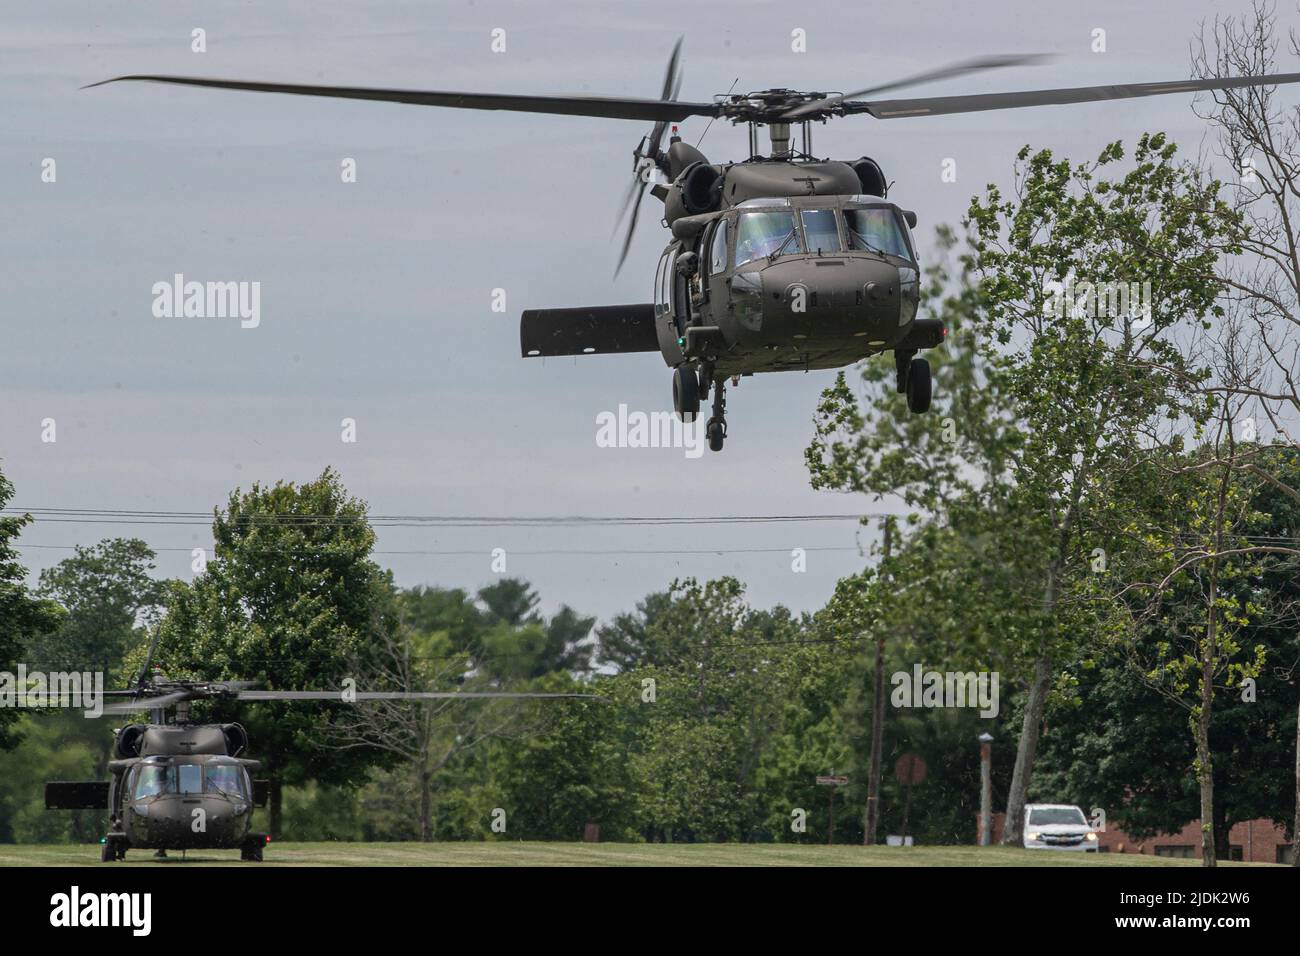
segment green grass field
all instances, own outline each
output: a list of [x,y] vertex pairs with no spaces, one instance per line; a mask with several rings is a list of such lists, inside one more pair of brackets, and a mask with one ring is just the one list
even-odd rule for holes
[[[884,847],[717,844],[601,844],[526,842],[462,842],[458,843],[284,843],[267,846],[263,866],[797,866],[957,866],[961,867],[1056,866],[1197,866],[1200,862],[1131,854],[1089,854],[959,846],[896,848]],[[239,863],[237,851],[195,851],[185,857],[174,851],[168,861],[154,861],[149,851],[130,851],[124,864],[101,864],[98,845],[0,845],[0,866],[220,865],[259,866]]]

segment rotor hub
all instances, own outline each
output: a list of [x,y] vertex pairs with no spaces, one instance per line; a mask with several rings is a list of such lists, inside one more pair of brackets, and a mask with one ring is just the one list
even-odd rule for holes
[[775,88],[743,94],[734,94],[715,97],[721,115],[735,123],[747,122],[761,125],[790,124],[789,113],[799,107],[830,100],[824,107],[800,115],[796,121],[821,120],[834,113],[842,111],[838,93],[798,91],[784,88]]

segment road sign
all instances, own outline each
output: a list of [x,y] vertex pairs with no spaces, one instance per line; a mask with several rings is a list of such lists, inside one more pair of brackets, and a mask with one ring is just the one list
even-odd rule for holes
[[838,786],[847,785],[849,782],[849,778],[845,776],[817,776],[815,779],[817,785]]
[[901,756],[895,766],[895,775],[900,783],[911,786],[922,783],[927,776],[927,768],[924,760],[919,755],[907,753]]

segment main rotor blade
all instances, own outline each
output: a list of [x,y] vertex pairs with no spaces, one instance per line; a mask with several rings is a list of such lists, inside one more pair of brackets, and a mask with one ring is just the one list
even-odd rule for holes
[[720,113],[715,103],[696,103],[657,99],[585,96],[495,94],[448,91],[428,91],[258,82],[168,75],[129,75],[112,78],[82,88],[89,88],[122,81],[136,81],[237,90],[390,102],[465,109],[518,111],[522,112],[670,122],[683,120],[692,115],[716,117]]
[[[569,693],[483,692],[372,692],[359,691],[349,695],[356,700],[429,700],[452,699],[585,699],[606,700],[596,695]],[[344,698],[344,691],[254,691],[238,691],[237,699],[255,701],[271,701],[276,700],[299,701],[324,700],[342,702]]]
[[632,205],[632,214],[624,238],[614,273],[615,278],[624,264],[628,255],[637,224],[641,202],[644,196],[647,183],[642,179],[639,191],[636,192],[636,197]]
[[1052,59],[1050,54],[1012,54],[979,57],[957,62],[932,70],[921,72],[892,82],[826,98],[805,104],[785,114],[784,119],[795,119],[804,114],[820,111],[846,100],[855,99],[867,95],[974,73],[1014,66],[1040,64]]
[[149,668],[152,662],[158,641],[159,635],[159,630],[155,628],[148,647],[145,660],[142,666],[136,681],[137,688],[143,688],[145,682],[148,676]]
[[192,695],[186,691],[179,691],[150,697],[141,697],[133,700],[103,705],[102,712],[106,714],[127,714],[145,710],[162,709],[183,701],[192,699]]
[[[679,37],[674,46],[665,74],[661,97],[661,101],[668,102],[674,101],[680,89],[681,83],[681,77],[679,70],[681,48],[684,37]],[[649,138],[646,154],[652,157],[659,149],[668,126],[668,121],[660,120],[655,123]]]
[[1046,90],[863,102],[844,102],[845,112],[854,113],[865,112],[879,119],[887,119],[975,112],[1049,105],[1058,105],[1211,90],[1286,84],[1300,82],[1300,72],[1259,76],[1178,80],[1164,82],[1084,87]]
[[635,202],[638,202],[645,186],[645,182],[640,175],[641,169],[639,164],[634,169],[634,173],[624,197],[611,233],[611,237],[617,234],[619,225],[625,218]]
[[680,61],[680,54],[684,36],[679,36],[672,51],[667,69],[660,99],[665,102],[674,100],[680,87],[680,77],[678,73]]

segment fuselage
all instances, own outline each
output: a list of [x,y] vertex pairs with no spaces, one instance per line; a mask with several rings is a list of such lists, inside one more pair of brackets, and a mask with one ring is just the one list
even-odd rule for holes
[[912,332],[918,304],[920,271],[905,212],[881,197],[859,194],[751,198],[725,210],[677,221],[673,240],[661,255],[654,287],[655,329],[660,351],[669,367],[702,358],[709,360],[716,374],[730,376],[772,371],[845,367],[875,353],[899,347]]
[[118,758],[110,762],[112,777],[108,796],[113,829],[130,847],[160,849],[231,848],[241,846],[248,836],[256,799],[249,771],[259,769],[259,762],[238,756],[247,742],[247,735],[239,724],[179,724],[133,724],[119,730],[115,750]]
[[251,782],[240,760],[224,756],[196,755],[179,757],[148,757],[133,761],[120,773],[115,773],[112,800],[121,829],[131,847],[162,849],[233,848],[241,845],[249,833],[254,803]]

